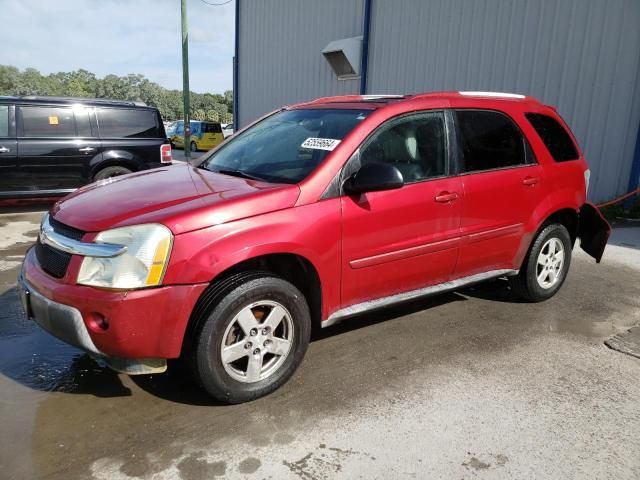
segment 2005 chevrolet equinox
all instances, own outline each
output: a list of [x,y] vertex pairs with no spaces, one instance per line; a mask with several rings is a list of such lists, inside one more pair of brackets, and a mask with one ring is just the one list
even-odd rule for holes
[[263,396],[285,383],[303,359],[313,326],[326,326],[369,310],[497,277],[508,277],[513,294],[532,302],[553,297],[567,277],[574,242],[600,262],[611,229],[586,198],[590,171],[571,133],[555,109],[523,95],[482,92],[457,92],[399,96],[349,96],[325,98],[281,109],[252,124],[192,165],[185,164],[131,174],[85,186],[57,203],[44,218],[37,244],[26,254],[18,287],[27,315],[52,334],[105,360],[113,368],[131,374],[164,371],[167,359],[184,357],[202,387],[217,399],[234,404]]

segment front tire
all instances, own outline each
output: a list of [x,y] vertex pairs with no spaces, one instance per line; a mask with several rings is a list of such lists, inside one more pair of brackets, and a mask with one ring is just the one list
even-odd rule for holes
[[549,299],[557,293],[563,284],[568,273],[571,261],[572,242],[568,231],[564,225],[558,224],[549,224],[537,235],[523,264],[518,275],[509,277],[510,286],[516,296],[530,302],[539,302]]
[[303,359],[310,339],[311,319],[308,306],[304,296],[294,285],[267,272],[248,272],[237,275],[211,287],[211,295],[204,310],[200,324],[193,332],[190,356],[190,367],[197,380],[208,393],[219,401],[235,404],[250,401],[271,393],[285,383],[295,371]]

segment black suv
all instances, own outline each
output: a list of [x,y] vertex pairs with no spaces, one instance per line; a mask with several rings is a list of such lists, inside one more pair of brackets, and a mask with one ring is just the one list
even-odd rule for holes
[[28,197],[52,197],[64,195],[87,183],[171,163],[171,148],[166,137],[161,116],[157,109],[137,102],[117,101],[79,98],[26,96],[22,97],[0,97],[0,199]]

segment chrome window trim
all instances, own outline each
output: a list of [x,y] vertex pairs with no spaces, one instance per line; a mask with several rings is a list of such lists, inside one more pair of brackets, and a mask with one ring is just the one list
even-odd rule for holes
[[49,221],[49,213],[43,219],[40,230],[39,238],[41,243],[49,246],[55,249],[74,255],[79,255],[87,257],[94,257],[105,258],[114,257],[122,254],[127,251],[127,247],[123,245],[104,243],[90,243],[78,241],[67,237],[55,232]]

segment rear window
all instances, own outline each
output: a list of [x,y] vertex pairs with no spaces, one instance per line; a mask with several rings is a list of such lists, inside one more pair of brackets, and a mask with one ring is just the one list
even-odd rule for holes
[[576,146],[565,129],[558,121],[551,117],[543,114],[531,113],[527,113],[526,117],[543,141],[555,161],[560,162],[579,159],[579,155]]
[[222,129],[220,124],[216,123],[207,123],[209,124],[204,124],[204,133],[222,133]]
[[101,137],[134,138],[157,138],[161,136],[158,124],[156,112],[152,110],[138,109],[100,108],[98,111],[98,119],[100,134]]

